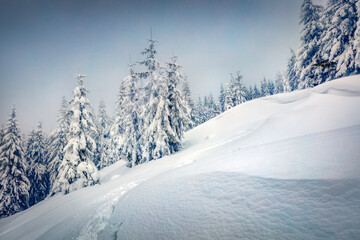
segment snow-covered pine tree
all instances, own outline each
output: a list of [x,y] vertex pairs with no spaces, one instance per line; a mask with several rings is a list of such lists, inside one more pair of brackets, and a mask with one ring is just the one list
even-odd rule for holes
[[29,166],[28,172],[27,174],[29,179],[31,183],[30,194],[30,200],[29,202],[30,206],[35,204],[45,199],[48,194],[50,185],[49,180],[49,174],[46,167],[46,149],[44,136],[41,123],[39,123],[36,130],[31,133],[29,140],[27,151],[27,159]]
[[358,74],[359,72],[360,74],[360,1],[356,1],[356,5],[355,3],[357,14],[357,18],[356,29],[354,35],[353,48],[356,49],[355,57],[354,61],[355,69],[354,73]]
[[227,110],[233,107],[246,101],[246,93],[245,88],[242,82],[242,75],[238,71],[235,77],[231,74],[231,80],[229,84],[227,84],[227,88],[225,94],[225,109]]
[[318,52],[320,47],[320,36],[322,29],[322,27],[319,21],[323,10],[323,8],[319,6],[313,4],[312,0],[304,0],[301,6],[301,10],[300,23],[303,27],[301,33],[301,44],[299,49],[297,53],[296,72],[296,77],[299,81],[298,88],[303,89],[312,87],[316,85],[316,81],[322,81],[315,78],[316,67],[312,65],[320,61],[318,56]]
[[128,167],[133,167],[141,162],[142,158],[142,144],[140,144],[140,137],[143,130],[143,123],[141,118],[143,99],[144,96],[139,84],[139,74],[135,72],[133,68],[134,64],[130,64],[129,67],[130,74],[122,80],[121,84],[123,87],[122,96],[124,103],[126,102],[123,107],[123,118],[124,134],[123,138],[126,139],[121,146],[122,150],[122,154],[124,158],[128,161]]
[[261,80],[261,97],[267,96],[270,95],[268,83],[268,81],[264,78],[262,82]]
[[256,83],[254,86],[254,90],[253,99],[260,98],[261,96],[261,94],[257,87]]
[[199,96],[197,100],[196,107],[195,106],[196,111],[195,118],[195,126],[202,124],[204,122],[205,122],[204,112],[204,108],[202,100],[200,96]]
[[185,81],[183,76],[180,70],[181,66],[177,62],[177,57],[173,55],[171,63],[167,63],[166,77],[167,83],[167,90],[168,94],[167,98],[169,103],[169,119],[171,128],[175,131],[177,135],[177,139],[170,139],[169,142],[171,148],[171,152],[175,152],[181,149],[181,141],[184,136],[184,132],[188,129],[193,125],[192,120],[191,112],[192,112],[191,106],[190,106],[181,89],[181,84]]
[[190,107],[191,113],[190,112],[191,118],[191,123],[186,130],[188,130],[192,128],[196,125],[195,121],[196,121],[195,105],[192,96],[189,83],[185,76],[183,83],[183,89],[182,87],[183,94],[188,105]]
[[78,85],[73,92],[74,95],[71,101],[71,116],[68,142],[64,149],[64,155],[63,160],[59,167],[59,172],[53,186],[50,194],[51,196],[57,193],[62,192],[66,194],[77,189],[97,184],[100,182],[98,170],[97,169],[93,162],[94,158],[94,153],[96,149],[96,144],[93,136],[96,136],[97,133],[92,114],[90,104],[86,96],[87,90],[83,84],[84,75],[79,74],[75,76],[78,81]]
[[3,143],[0,147],[0,218],[8,216],[25,209],[29,207],[29,201],[30,197],[29,193],[30,189],[30,182],[26,175],[26,166],[22,144],[20,130],[16,117],[16,112],[15,107],[13,107],[4,134]]
[[276,94],[275,93],[275,85],[273,81],[272,80],[268,80],[267,83],[269,94],[270,95]]
[[357,18],[356,8],[355,3],[358,1],[352,0],[329,0],[325,13],[325,23],[327,27],[323,39],[323,56],[331,62],[336,62],[335,71],[330,72],[329,80],[349,75],[355,71],[355,60],[356,50],[353,45],[355,32],[356,28]]
[[275,87],[274,94],[276,94],[284,92],[284,75],[280,72],[279,71],[276,75],[275,83]]
[[144,121],[144,133],[141,137],[140,141],[144,146],[143,157],[141,163],[160,158],[163,156],[171,154],[174,150],[173,143],[178,143],[179,141],[176,132],[172,128],[169,119],[170,112],[169,107],[168,92],[167,81],[164,75],[164,69],[160,65],[155,58],[156,53],[155,44],[157,41],[153,40],[152,38],[148,39],[149,45],[142,53],[145,57],[145,60],[139,63],[146,67],[146,71],[139,75],[146,80],[145,93],[145,98],[142,117]]
[[101,100],[99,104],[97,120],[97,129],[98,131],[97,144],[96,161],[94,162],[98,169],[101,169],[105,167],[110,165],[112,162],[111,148],[110,139],[110,127],[112,126],[111,119],[108,115],[106,111],[106,108],[104,100]]
[[219,105],[218,103],[220,113],[224,112],[225,110],[225,90],[223,84],[224,83],[221,83],[219,97],[218,96],[218,101]]
[[292,90],[289,79],[288,78],[286,74],[284,72],[283,77],[283,92],[288,92],[292,91]]
[[290,49],[290,57],[288,61],[286,72],[286,79],[288,79],[291,91],[298,89],[298,79],[296,73],[296,56],[294,51],[292,50],[294,49]]
[[253,99],[254,97],[254,91],[252,87],[253,86],[250,86],[248,91],[247,92],[246,100],[249,101]]
[[69,130],[70,124],[70,119],[71,113],[69,109],[69,104],[65,97],[63,97],[60,109],[58,113],[58,127],[50,134],[48,144],[48,151],[46,156],[48,163],[47,167],[49,172],[50,190],[58,174],[59,167],[63,159],[64,153],[64,149],[68,141]]

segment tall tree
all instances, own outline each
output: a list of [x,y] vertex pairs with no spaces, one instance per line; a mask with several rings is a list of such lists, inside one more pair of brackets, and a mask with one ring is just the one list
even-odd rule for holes
[[191,120],[190,124],[187,128],[187,130],[188,130],[194,127],[196,119],[195,121],[196,116],[195,109],[195,105],[193,100],[192,95],[189,84],[188,80],[185,78],[184,78],[182,91],[186,101],[187,101],[187,104],[190,108],[191,114],[190,112]]
[[192,118],[191,114],[192,110],[190,105],[185,97],[181,88],[181,84],[185,82],[184,78],[180,70],[181,66],[177,62],[177,57],[173,55],[171,63],[167,63],[166,77],[167,85],[167,96],[169,107],[169,119],[171,128],[176,132],[177,138],[173,139],[169,142],[171,148],[171,152],[175,152],[181,149],[182,145],[181,142],[184,136],[184,132],[192,125]]
[[223,84],[221,83],[219,96],[218,101],[219,105],[219,109],[221,113],[225,111],[225,90]]
[[30,196],[29,194],[30,188],[30,182],[26,175],[26,165],[22,145],[20,129],[16,117],[16,111],[13,106],[5,131],[3,140],[4,141],[0,148],[0,217],[8,216],[28,208]]
[[41,123],[39,123],[37,129],[30,134],[29,142],[27,150],[27,156],[29,165],[28,176],[31,183],[30,194],[30,200],[29,204],[32,205],[37,203],[45,199],[49,191],[49,174],[46,167],[46,158],[45,160],[46,153],[46,149],[44,136],[42,128]]
[[291,91],[298,89],[299,81],[298,83],[298,78],[296,74],[296,56],[294,51],[292,50],[294,49],[290,49],[290,57],[288,61],[286,72],[286,77],[288,80]]
[[357,1],[355,6],[356,6],[357,15],[357,19],[356,28],[354,35],[353,48],[356,49],[355,58],[354,60],[355,64],[355,73],[360,73],[360,1]]
[[145,162],[160,158],[163,156],[171,154],[174,150],[174,144],[178,142],[176,131],[172,128],[169,120],[170,108],[169,110],[168,88],[166,79],[164,76],[164,68],[159,64],[155,58],[157,52],[155,49],[155,44],[157,41],[153,40],[152,37],[148,40],[149,46],[141,53],[145,56],[145,60],[139,63],[146,67],[146,71],[140,74],[146,80],[145,93],[145,104],[143,113],[144,127],[145,131],[140,140],[144,147],[142,162]]
[[57,119],[58,127],[49,136],[48,146],[49,150],[46,157],[48,162],[47,168],[49,169],[50,190],[57,176],[59,169],[59,167],[63,159],[64,153],[64,149],[68,141],[69,130],[70,124],[70,119],[71,113],[69,109],[69,104],[65,97],[63,96],[61,106],[58,112],[58,121]]
[[225,109],[227,110],[233,107],[246,101],[246,93],[245,88],[242,81],[242,75],[238,71],[235,77],[231,74],[231,80],[227,87],[225,95]]
[[64,149],[64,155],[63,160],[60,166],[58,175],[52,187],[51,195],[61,192],[66,194],[74,190],[85,187],[94,185],[100,182],[98,170],[97,169],[93,162],[94,158],[94,153],[96,149],[96,144],[94,138],[97,134],[97,133],[92,114],[90,104],[86,96],[87,90],[83,84],[84,75],[79,74],[75,77],[78,81],[78,85],[73,92],[74,95],[71,101],[71,118],[68,142]]
[[128,162],[128,167],[133,167],[141,162],[143,149],[142,148],[142,144],[140,144],[140,137],[143,130],[143,124],[141,116],[142,110],[143,91],[140,87],[139,82],[139,74],[135,72],[133,68],[134,64],[130,64],[129,67],[130,74],[122,80],[121,86],[124,86],[123,91],[123,98],[126,103],[124,106],[123,116],[124,128],[124,138],[128,141],[124,141],[122,147],[122,154]]
[[108,115],[106,111],[106,108],[105,103],[102,99],[99,104],[97,120],[97,128],[98,132],[97,141],[97,149],[95,165],[100,169],[110,165],[112,162],[111,150],[110,137],[110,128],[112,124],[111,119]]
[[299,84],[298,86],[300,89],[312,87],[316,85],[315,72],[316,68],[312,65],[320,61],[317,53],[319,52],[320,44],[320,36],[322,29],[322,27],[319,21],[323,10],[323,8],[313,4],[312,0],[304,0],[301,6],[301,10],[300,23],[303,27],[301,33],[301,45],[297,53],[296,72],[296,76],[299,80]]

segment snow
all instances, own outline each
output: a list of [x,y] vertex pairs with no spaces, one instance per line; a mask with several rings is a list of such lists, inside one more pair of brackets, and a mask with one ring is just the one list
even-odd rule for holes
[[130,169],[121,161],[99,171],[101,184],[81,189],[66,195],[56,195],[24,211],[0,220],[0,239],[356,239],[360,234],[360,147],[360,75],[335,80],[309,89],[265,97],[241,104],[186,133],[184,141],[184,149],[177,153]]

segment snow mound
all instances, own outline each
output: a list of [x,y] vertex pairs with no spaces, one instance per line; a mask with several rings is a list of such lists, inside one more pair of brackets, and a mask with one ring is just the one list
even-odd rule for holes
[[360,234],[360,148],[360,76],[352,76],[326,83],[314,88],[257,99],[237,106],[186,133],[183,150],[173,155],[128,169],[122,161],[100,171],[101,184],[78,190],[69,194],[52,197],[22,212],[0,220],[0,239],[357,239]]

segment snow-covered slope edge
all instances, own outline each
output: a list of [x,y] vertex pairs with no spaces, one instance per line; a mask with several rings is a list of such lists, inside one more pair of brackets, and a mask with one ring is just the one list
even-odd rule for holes
[[360,150],[358,146],[360,141],[360,76],[352,76],[327,83],[311,89],[257,99],[238,106],[186,133],[185,149],[176,154],[130,169],[120,162],[101,171],[102,184],[80,190],[64,196],[55,196],[13,216],[0,220],[0,239],[237,239],[241,238],[272,239],[356,239],[360,234],[360,174]]

